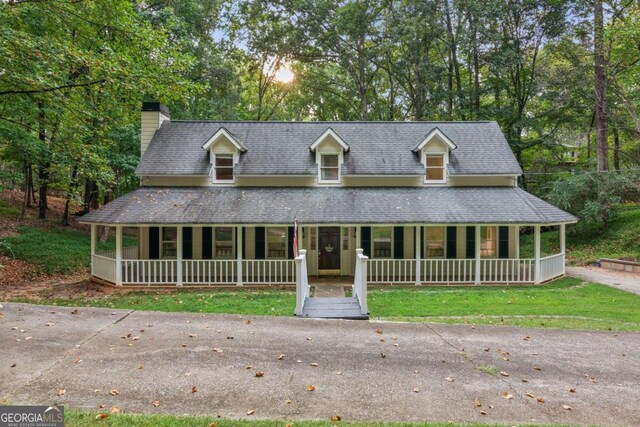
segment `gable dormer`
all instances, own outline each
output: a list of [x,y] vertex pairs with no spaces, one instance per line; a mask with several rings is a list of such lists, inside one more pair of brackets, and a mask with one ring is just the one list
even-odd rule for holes
[[458,147],[440,130],[436,127],[427,134],[423,140],[412,149],[413,152],[418,154],[419,158],[425,169],[424,180],[424,184],[446,184],[448,175],[447,169],[449,162],[449,153]]
[[344,161],[344,155],[350,148],[338,134],[329,127],[309,148],[312,153],[315,153],[318,170],[318,184],[340,184],[342,175],[341,170]]
[[238,163],[241,154],[247,151],[246,147],[224,127],[221,127],[208,141],[203,144],[202,149],[209,151],[210,163],[211,164],[210,175],[214,184],[235,184],[234,165]]

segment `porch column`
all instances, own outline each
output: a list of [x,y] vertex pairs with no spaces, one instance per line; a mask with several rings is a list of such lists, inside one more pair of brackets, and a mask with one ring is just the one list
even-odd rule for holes
[[243,250],[243,227],[238,225],[236,236],[237,258],[237,283],[236,281],[237,286],[243,286],[243,270],[242,266],[243,260],[242,254]]
[[565,270],[566,248],[566,228],[565,224],[561,224],[560,227],[560,251],[563,255],[562,260],[562,270],[563,276],[566,272]]
[[520,259],[520,225],[516,225],[515,228],[515,257],[516,259]]
[[[359,226],[356,226],[356,248],[361,248],[361,226],[357,225]],[[312,250],[315,248],[311,248]]]
[[481,226],[477,225],[475,227],[475,284],[478,285],[481,283]]
[[96,238],[97,228],[96,224],[92,224],[90,225],[91,235],[91,246],[90,250],[91,254],[91,273],[93,276],[94,266],[94,256],[96,252]]
[[539,284],[541,276],[540,267],[541,264],[540,259],[541,250],[540,237],[540,225],[534,225],[534,256],[535,260],[534,275],[534,284]]
[[122,258],[122,225],[116,225],[116,244],[115,265],[116,271],[115,278],[116,286],[122,286],[122,268],[121,264]]
[[422,235],[420,232],[420,226],[415,226],[415,260],[416,264],[415,273],[415,286],[421,285],[422,281],[421,268],[421,261],[420,257],[422,242]]
[[176,244],[177,242],[176,255],[176,272],[177,276],[176,283],[177,286],[183,286],[183,270],[182,266],[183,262],[183,226],[178,224],[177,229],[177,239]]

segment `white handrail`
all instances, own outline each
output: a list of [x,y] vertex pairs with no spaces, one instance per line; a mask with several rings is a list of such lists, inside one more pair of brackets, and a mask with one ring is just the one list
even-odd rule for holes
[[566,254],[562,253],[557,254],[541,258],[540,261],[540,280],[545,281],[561,276],[565,274],[565,255]]
[[296,305],[295,314],[302,317],[305,301],[309,297],[310,287],[308,281],[306,257],[306,250],[302,249],[299,252],[299,256],[295,258],[296,282]]
[[369,313],[367,301],[368,285],[368,273],[367,262],[369,258],[363,254],[363,249],[358,248],[356,251],[356,260],[353,289],[353,295],[357,300],[360,306],[361,314],[368,315]]
[[415,283],[416,272],[415,269],[416,263],[415,259],[405,259],[373,258],[368,261],[368,282],[373,283]]
[[296,283],[294,260],[286,259],[280,259],[258,260],[249,259],[242,261],[243,270],[243,284],[291,284]]

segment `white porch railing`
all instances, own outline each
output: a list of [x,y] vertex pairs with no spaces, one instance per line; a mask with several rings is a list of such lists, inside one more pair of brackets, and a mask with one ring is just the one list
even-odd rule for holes
[[553,255],[541,258],[540,261],[540,280],[545,281],[549,280],[553,278],[561,276],[565,274],[565,254],[563,253]]
[[529,283],[534,282],[534,277],[535,259],[481,259],[481,282],[492,283]]
[[116,260],[102,255],[96,254],[92,256],[91,271],[92,276],[100,278],[113,283],[115,282],[116,272]]
[[376,258],[368,260],[368,281],[371,283],[415,283],[415,259],[374,259]]
[[309,296],[310,288],[308,281],[306,254],[306,250],[299,250],[299,256],[295,258],[296,288],[296,305],[295,314],[299,316],[303,315],[304,304]]
[[294,260],[285,259],[283,260],[243,260],[243,276],[242,281],[246,284],[291,284],[296,283],[296,273]]
[[421,259],[421,278],[420,282],[427,283],[473,283],[475,279],[475,259]]
[[[138,259],[138,246],[132,246],[130,247],[126,247],[122,249],[122,259]],[[116,255],[115,249],[110,251],[103,252],[95,254],[105,257],[115,259]]]
[[353,289],[353,296],[357,299],[360,306],[361,314],[368,315],[369,313],[367,301],[368,287],[368,273],[367,262],[369,258],[363,254],[363,249],[356,249],[356,260]]
[[153,285],[174,284],[178,284],[177,275],[177,260],[122,260],[122,283],[134,285]]
[[182,260],[183,285],[207,285],[222,284],[227,285],[236,283],[236,273],[237,261],[233,260]]

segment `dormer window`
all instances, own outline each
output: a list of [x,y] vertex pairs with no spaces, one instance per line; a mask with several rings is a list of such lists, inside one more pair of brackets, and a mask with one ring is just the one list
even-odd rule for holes
[[320,177],[321,181],[329,182],[330,181],[340,181],[340,177],[339,154],[320,154],[321,161],[320,162]]
[[425,154],[426,159],[425,160],[426,169],[425,180],[427,182],[444,182],[445,178],[445,154]]
[[318,166],[318,184],[339,184],[341,181],[341,166],[344,161],[344,154],[349,151],[349,147],[336,132],[329,128],[319,137],[315,140],[313,144],[309,147],[310,151],[316,155],[316,162]]
[[216,181],[227,181],[232,182],[234,178],[233,173],[233,154],[214,154],[215,158],[214,174]]
[[441,131],[437,128],[432,129],[423,140],[411,150],[420,156],[420,161],[425,166],[424,184],[446,184],[447,180],[447,166],[449,162],[449,153],[457,148],[455,144]]

